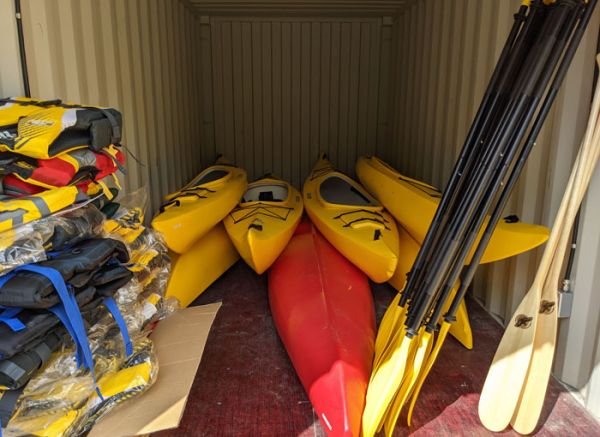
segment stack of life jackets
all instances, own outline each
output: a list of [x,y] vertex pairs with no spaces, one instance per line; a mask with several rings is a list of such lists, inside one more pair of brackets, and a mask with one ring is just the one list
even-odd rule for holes
[[[0,421],[11,435],[69,436],[87,432],[99,418],[112,408],[146,390],[156,379],[158,364],[147,335],[154,322],[168,315],[176,308],[174,303],[163,299],[170,266],[166,247],[154,231],[143,226],[143,209],[139,207],[126,208],[114,203],[102,204],[102,211],[112,217],[107,219],[94,205],[84,206],[61,216],[47,218],[18,229],[31,228],[45,250],[46,259],[32,264],[15,265],[0,278]],[[4,248],[9,252],[22,246],[27,237],[20,231],[12,246]]]
[[110,183],[121,189],[116,174],[117,170],[124,171],[125,157],[120,148],[122,122],[120,113],[116,109],[69,104],[56,100],[44,101],[21,97],[0,99],[0,231],[39,219],[66,208],[91,196],[104,195],[110,200],[115,194],[109,187]]

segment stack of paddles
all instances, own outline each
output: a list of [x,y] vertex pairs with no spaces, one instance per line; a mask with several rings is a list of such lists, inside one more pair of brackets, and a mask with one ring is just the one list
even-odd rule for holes
[[376,365],[369,386],[362,430],[365,436],[371,436],[384,427],[387,435],[392,433],[403,406],[410,400],[409,421],[421,387],[439,352],[498,222],[512,190],[523,168],[555,98],[595,7],[596,0],[525,1],[515,17],[515,23],[506,43],[451,177],[444,192],[403,291],[386,312],[377,339]]
[[59,100],[45,101],[21,97],[0,99],[0,176],[2,183],[0,187],[0,232],[62,210],[74,204],[102,194],[109,200],[113,198],[120,187],[116,172],[124,169],[124,153],[120,150],[121,130],[121,114],[115,109],[65,103]]
[[[127,196],[118,203],[111,200],[117,192],[102,180],[124,164],[121,153],[117,148],[120,119],[118,111],[18,98],[3,100],[0,112],[7,133],[2,136],[4,197],[0,202],[0,352],[0,423],[10,435],[68,436],[84,434],[110,409],[150,387],[157,376],[158,366],[151,341],[147,337],[156,321],[172,312],[177,304],[163,298],[170,267],[166,247],[154,231],[143,226],[143,205],[140,192]],[[25,189],[28,195],[16,198],[16,186]],[[79,198],[91,201],[74,205]],[[63,195],[73,191],[73,197]]]

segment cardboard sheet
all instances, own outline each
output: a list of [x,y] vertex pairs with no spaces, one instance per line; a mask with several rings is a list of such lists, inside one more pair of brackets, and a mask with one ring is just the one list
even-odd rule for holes
[[90,434],[91,437],[101,437],[105,436],[118,437],[141,435],[177,427],[181,421],[187,401],[203,352],[210,328],[222,303],[187,308],[179,311],[159,324],[151,337],[155,344],[159,362],[159,372],[157,382],[147,392],[122,405],[110,413],[95,426]]

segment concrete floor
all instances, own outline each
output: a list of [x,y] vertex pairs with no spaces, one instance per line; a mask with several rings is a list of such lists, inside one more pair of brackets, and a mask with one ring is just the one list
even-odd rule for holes
[[[199,305],[219,301],[224,302],[211,331],[180,427],[174,430],[158,433],[158,437],[183,436],[323,436],[324,434],[275,330],[269,311],[266,275],[257,276],[243,262],[239,262],[193,303]],[[453,339],[448,339],[423,389],[416,408],[411,429],[398,426],[396,436],[483,436],[494,435],[482,427],[477,416],[477,405],[480,391],[502,333],[501,327],[477,304],[468,300],[469,311],[474,334],[474,349],[468,352]],[[600,426],[562,386],[553,380],[550,385],[541,426],[536,436],[600,436]],[[379,319],[393,296],[393,290],[385,285],[373,285],[373,291]],[[497,435],[507,436],[518,435],[510,430]]]

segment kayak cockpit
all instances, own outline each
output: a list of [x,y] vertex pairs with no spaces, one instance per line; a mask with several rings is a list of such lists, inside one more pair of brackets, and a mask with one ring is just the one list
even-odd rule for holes
[[230,174],[230,172],[222,169],[216,168],[209,168],[200,174],[189,183],[186,187],[195,187],[208,184],[219,180],[224,178]]
[[242,205],[254,202],[276,202],[281,203],[287,201],[289,194],[288,187],[284,184],[259,184],[254,186],[250,186],[245,193],[240,203]]
[[323,180],[319,187],[319,194],[322,200],[330,204],[359,207],[380,207],[380,204],[362,188],[348,179],[337,175],[332,175]]

